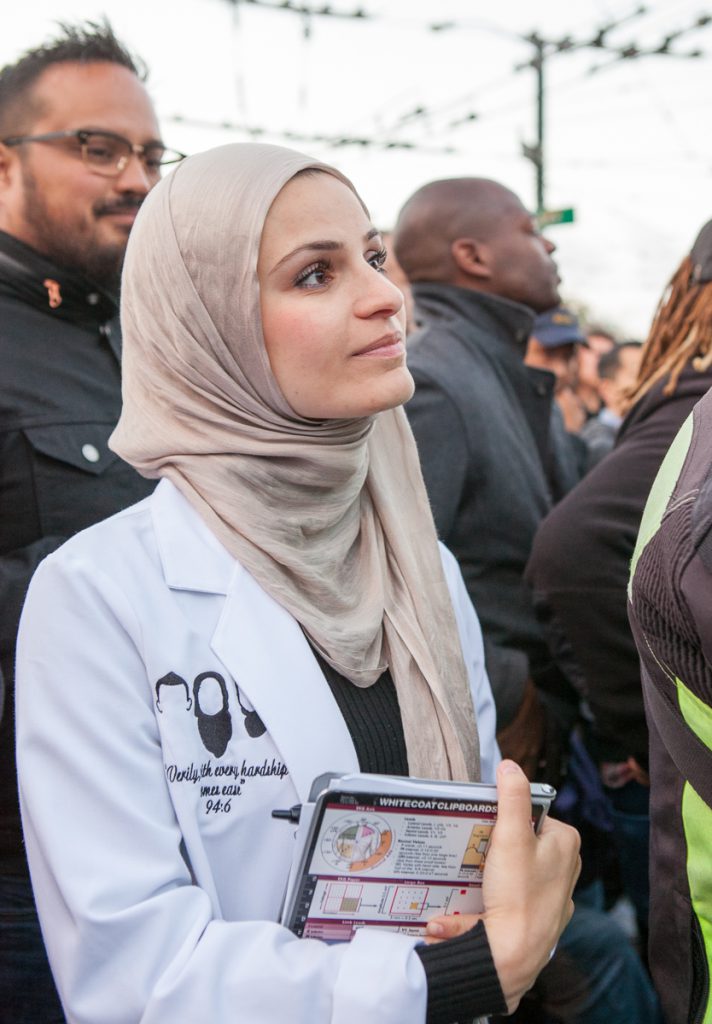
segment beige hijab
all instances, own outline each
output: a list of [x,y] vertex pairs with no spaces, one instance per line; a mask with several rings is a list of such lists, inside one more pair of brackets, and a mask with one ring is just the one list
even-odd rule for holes
[[282,187],[301,169],[315,166],[354,187],[337,172],[293,151],[270,145],[228,145],[190,158],[148,195],[131,234],[122,284],[123,411],[110,446],[147,477],[167,476],[191,503],[221,542],[274,598],[294,616],[320,654],[357,686],[369,686],[390,666],[401,710],[411,775],[472,780],[479,778],[479,751],[474,712],[452,606],[443,573],[413,437],[402,409],[359,420],[314,421],[302,418],[289,407],[272,374],[262,336],[257,261],[262,228],[270,206]]

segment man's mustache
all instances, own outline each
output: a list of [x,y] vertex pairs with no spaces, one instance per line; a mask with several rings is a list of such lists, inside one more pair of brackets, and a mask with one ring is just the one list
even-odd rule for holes
[[118,200],[98,202],[94,205],[93,211],[96,216],[100,216],[127,213],[136,213],[143,201],[143,197],[134,197],[128,196]]

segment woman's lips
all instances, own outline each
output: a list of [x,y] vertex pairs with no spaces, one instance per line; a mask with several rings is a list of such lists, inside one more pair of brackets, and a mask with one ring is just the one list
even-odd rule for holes
[[393,357],[402,355],[405,351],[402,334],[398,332],[393,332],[383,336],[359,351],[355,355],[360,356]]

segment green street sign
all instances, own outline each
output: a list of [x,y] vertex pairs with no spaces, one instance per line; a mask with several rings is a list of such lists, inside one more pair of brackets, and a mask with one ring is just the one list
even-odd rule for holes
[[537,221],[540,229],[551,225],[567,223],[573,223],[575,216],[575,212],[573,208],[567,208],[565,209],[540,211],[537,215]]

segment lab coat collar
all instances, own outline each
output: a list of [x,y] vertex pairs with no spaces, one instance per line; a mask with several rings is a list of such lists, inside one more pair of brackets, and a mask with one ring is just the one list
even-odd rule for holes
[[232,555],[223,547],[188,501],[169,480],[164,478],[159,483],[151,498],[152,515],[165,581],[171,589],[183,590],[227,595],[237,562]]
[[346,772],[358,770],[358,760],[348,728],[300,626],[221,545],[181,493],[168,480],[161,481],[151,499],[154,524],[165,581],[173,589],[225,595],[226,600],[210,644],[262,720],[285,761],[302,804],[307,801],[313,779],[326,771]]

